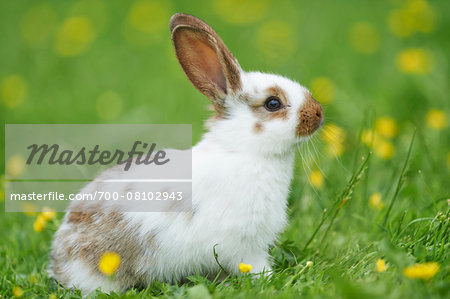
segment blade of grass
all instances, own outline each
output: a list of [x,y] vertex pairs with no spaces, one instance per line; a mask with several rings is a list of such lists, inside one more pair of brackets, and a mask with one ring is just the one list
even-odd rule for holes
[[367,164],[369,161],[372,153],[370,151],[367,156],[364,160],[360,167],[354,174],[347,185],[343,192],[338,196],[335,202],[334,206],[337,206],[334,211],[333,215],[329,224],[318,246],[318,249],[322,245],[326,238],[330,230],[333,225],[335,220],[339,213],[342,208],[351,197],[353,193],[354,188],[356,184],[361,178],[367,168]]
[[407,156],[404,163],[400,176],[398,180],[396,189],[392,199],[389,205],[388,209],[386,213],[383,221],[382,226],[385,227],[390,214],[393,206],[403,185],[403,180],[409,160],[416,133],[416,131],[414,131],[413,136],[412,136],[408,151]]

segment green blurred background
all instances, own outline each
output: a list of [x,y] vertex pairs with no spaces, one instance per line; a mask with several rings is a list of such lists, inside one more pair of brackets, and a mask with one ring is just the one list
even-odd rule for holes
[[[240,0],[185,1],[163,0],[112,1],[101,0],[53,1],[0,0],[0,116],[3,123],[70,123],[185,123],[193,125],[193,144],[199,140],[203,131],[203,121],[209,117],[208,100],[190,85],[177,62],[172,48],[168,26],[169,17],[176,12],[185,12],[199,17],[211,24],[238,59],[244,70],[258,70],[282,74],[296,80],[311,90],[314,97],[322,103],[325,109],[326,125],[312,141],[301,148],[302,159],[298,158],[290,202],[291,223],[282,239],[301,243],[313,231],[324,208],[329,207],[335,195],[342,190],[355,165],[369,148],[374,154],[367,176],[352,205],[348,207],[333,239],[335,249],[371,244],[379,239],[379,231],[372,224],[381,221],[393,192],[413,131],[418,128],[407,182],[392,213],[392,228],[397,220],[406,223],[420,217],[433,217],[440,211],[448,210],[450,162],[450,133],[447,125],[450,108],[449,66],[450,56],[450,2],[445,0],[429,1],[421,0],[349,1]],[[44,266],[51,237],[57,223],[42,238],[32,232],[33,220],[21,215],[6,215],[2,225],[11,234],[1,252],[17,252],[8,260],[27,259],[26,263],[16,266],[24,272]],[[5,167],[9,177],[17,176],[23,171],[24,161],[19,157],[11,157]],[[32,262],[19,248],[34,246],[29,244],[41,244],[29,252],[36,260]],[[4,156],[4,130],[0,131],[0,156]],[[14,235],[20,232],[22,243],[14,244]],[[0,201],[3,197],[4,186],[0,186]],[[392,283],[402,274],[397,270]],[[4,169],[5,161],[0,159],[0,169]],[[419,262],[428,259],[414,255]]]
[[[417,168],[439,176],[430,182],[440,195],[446,195],[450,162],[450,140],[447,119],[450,105],[449,70],[450,40],[448,36],[450,3],[445,1],[405,0],[377,1],[281,1],[261,0],[241,1],[229,0],[195,1],[151,0],[123,1],[81,0],[77,1],[0,1],[0,116],[3,123],[187,123],[193,125],[193,144],[199,140],[204,130],[203,123],[211,114],[208,110],[208,100],[189,84],[177,62],[171,44],[168,22],[174,12],[184,12],[198,16],[213,26],[240,62],[244,70],[258,70],[282,74],[296,80],[311,90],[314,97],[325,106],[326,126],[303,151],[303,159],[297,163],[299,190],[309,180],[316,190],[323,190],[331,197],[336,191],[333,187],[342,186],[349,171],[366,146],[374,149],[380,173],[376,175],[378,183],[391,176],[382,175],[402,160],[414,127],[418,128],[420,149]],[[13,178],[23,171],[23,157],[8,157],[6,172]],[[420,191],[413,195],[423,201]],[[0,146],[0,155],[4,157],[4,147]],[[2,129],[0,142],[4,143],[4,133]]]
[[[258,70],[279,73],[296,80],[311,90],[313,94],[324,106],[328,126],[323,130],[324,138],[316,138],[328,144],[328,150],[319,150],[319,156],[325,153],[351,160],[360,146],[359,133],[367,140],[376,139],[375,152],[382,159],[389,160],[404,149],[397,150],[396,136],[407,139],[414,127],[418,127],[425,142],[431,141],[428,152],[433,171],[445,171],[450,164],[447,118],[449,110],[449,70],[450,40],[448,36],[450,3],[446,1],[405,0],[379,1],[278,1],[264,0],[238,1],[230,0],[196,1],[148,0],[129,1],[80,0],[76,1],[0,1],[0,116],[4,123],[193,123],[193,144],[199,140],[203,131],[203,122],[209,115],[208,100],[195,90],[185,78],[173,54],[168,27],[169,17],[177,11],[197,15],[213,26],[238,59],[244,70]],[[20,171],[22,161],[12,161],[11,172]],[[377,125],[377,119],[379,123],[374,138],[371,129]],[[4,130],[0,141],[4,143]],[[4,156],[3,145],[0,154]]]

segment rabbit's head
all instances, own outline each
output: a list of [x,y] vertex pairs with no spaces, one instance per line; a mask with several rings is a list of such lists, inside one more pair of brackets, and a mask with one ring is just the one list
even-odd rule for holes
[[296,143],[307,139],[323,124],[323,114],[321,105],[315,101],[308,90],[296,82],[278,75],[255,72],[244,72],[237,61],[214,30],[208,24],[193,16],[185,14],[175,14],[170,21],[170,27],[172,39],[178,60],[190,82],[202,93],[212,101],[212,106],[217,115],[208,121],[209,131],[207,135],[209,139],[213,139],[232,150],[244,148],[250,152],[256,151],[265,154],[281,154],[291,150]]

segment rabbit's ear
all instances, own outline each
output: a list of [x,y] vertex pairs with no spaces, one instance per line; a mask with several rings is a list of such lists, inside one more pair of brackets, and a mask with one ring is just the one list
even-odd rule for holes
[[177,58],[186,75],[193,85],[201,92],[217,104],[228,94],[232,94],[241,89],[241,69],[237,61],[213,29],[208,24],[193,16],[179,13],[172,16],[170,24],[171,35]]

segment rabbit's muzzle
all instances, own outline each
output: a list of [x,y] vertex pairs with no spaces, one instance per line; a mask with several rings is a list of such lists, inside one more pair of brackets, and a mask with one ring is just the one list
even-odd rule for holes
[[302,106],[299,111],[299,123],[296,132],[298,136],[308,136],[312,134],[319,128],[322,126],[324,120],[322,107],[319,102],[318,102],[309,94],[306,95],[306,102]]

